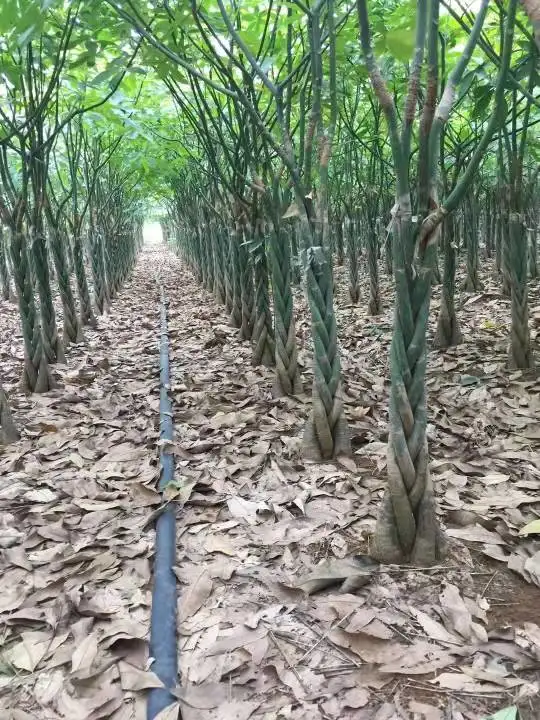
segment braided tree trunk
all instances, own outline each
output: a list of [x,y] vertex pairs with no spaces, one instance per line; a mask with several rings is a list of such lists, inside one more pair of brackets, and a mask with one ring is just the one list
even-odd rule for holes
[[511,336],[508,357],[508,366],[513,369],[528,369],[533,367],[534,363],[531,348],[528,317],[527,236],[522,216],[518,213],[511,211],[509,219],[509,229],[511,249],[510,262],[511,292]]
[[379,228],[379,233],[381,240],[381,244],[384,248],[384,254],[385,268],[387,275],[392,276],[393,272],[393,236],[392,232],[388,232],[385,226],[382,218],[378,218]]
[[238,250],[238,256],[240,271],[241,297],[241,315],[240,338],[243,340],[250,340],[253,332],[254,318],[254,290],[252,265],[249,251],[245,242],[243,234],[239,236],[241,241]]
[[490,259],[493,255],[494,241],[494,234],[495,215],[492,196],[490,192],[486,192],[485,201],[485,207],[483,228],[483,232],[486,258]]
[[505,209],[501,219],[501,254],[502,276],[502,292],[505,297],[510,297],[511,293],[511,267],[512,263],[511,250],[509,215]]
[[79,231],[77,230],[73,236],[73,255],[74,265],[80,308],[80,321],[82,326],[87,325],[95,327],[97,323],[92,307],[86,274],[82,241]]
[[312,412],[305,429],[303,442],[304,454],[308,459],[318,460],[351,454],[350,439],[341,399],[341,371],[336,322],[333,305],[333,282],[330,259],[326,251],[320,247],[307,249],[306,285],[311,315],[311,325],[314,348],[313,365]]
[[57,230],[53,230],[51,236],[51,247],[57,275],[58,286],[63,308],[63,337],[64,343],[76,343],[81,342],[83,338],[81,328],[77,314],[74,296],[71,288],[68,265],[66,259],[65,247],[67,243],[65,237]]
[[343,222],[340,217],[334,222],[335,228],[335,241],[337,260],[338,265],[342,266],[344,262],[344,237]]
[[25,236],[21,229],[16,229],[11,236],[11,250],[14,280],[17,295],[25,353],[23,375],[21,381],[23,388],[31,392],[46,392],[55,386],[49,367],[47,355],[44,350],[39,319],[34,300],[34,291]]
[[434,245],[428,246],[422,266],[414,274],[410,249],[414,247],[411,212],[402,209],[395,218],[394,271],[396,290],[394,326],[390,357],[391,373],[391,390],[389,414],[390,426],[387,461],[388,484],[380,511],[373,542],[372,555],[384,563],[395,563],[409,560],[422,565],[434,564],[443,554],[445,542],[436,517],[434,493],[428,465],[426,397],[425,379],[426,367],[426,333],[428,320],[432,277],[432,259],[428,256],[435,251]]
[[234,282],[233,259],[232,236],[232,234],[225,230],[223,238],[224,273],[225,303],[225,308],[229,316],[231,315],[234,304]]
[[262,364],[270,368],[274,363],[274,340],[272,324],[272,317],[268,287],[269,287],[268,265],[264,239],[261,235],[252,252],[255,281],[254,320],[252,336],[252,364],[256,366]]
[[111,233],[105,229],[98,231],[102,249],[100,261],[102,265],[102,276],[104,284],[103,286],[105,297],[105,310],[107,311],[116,296],[118,288],[118,237],[116,233]]
[[358,252],[356,240],[356,234],[354,224],[350,218],[346,218],[345,223],[345,239],[348,263],[349,283],[349,294],[352,304],[358,304],[360,297],[360,286],[358,280]]
[[296,223],[289,226],[286,232],[286,241],[290,243],[290,252],[289,250],[291,269],[291,279],[295,286],[299,286],[302,279],[302,271],[300,259],[300,253],[299,249],[300,245],[299,240],[299,231]]
[[125,231],[122,231],[117,237],[117,259],[116,280],[116,287],[119,292],[127,276],[127,265],[128,243]]
[[381,311],[381,307],[379,283],[378,260],[378,237],[375,224],[371,218],[368,222],[367,247],[367,261],[369,270],[370,292],[368,306],[368,313],[371,315],[378,315]]
[[495,244],[495,264],[493,276],[498,279],[502,271],[502,238],[503,234],[502,221],[502,213],[500,207],[495,212],[495,234],[494,238]]
[[217,228],[212,224],[211,231],[213,236],[214,258],[214,285],[213,292],[218,303],[224,304],[226,295],[225,286],[226,273],[225,264],[224,239],[223,235],[218,234]]
[[109,308],[117,293],[117,264],[118,260],[117,253],[117,239],[116,235],[101,233],[102,244],[103,248],[102,260],[103,264],[103,276],[105,280],[104,286],[106,299],[105,300],[106,309]]
[[203,223],[199,228],[201,247],[202,273],[202,279],[204,288],[210,292],[212,291],[214,282],[212,252],[207,224]]
[[241,328],[242,324],[242,303],[241,272],[239,254],[239,249],[240,235],[236,229],[230,232],[229,261],[229,281],[227,291],[227,300],[230,305],[230,324],[234,327]]
[[1,292],[4,300],[9,301],[11,294],[10,276],[7,261],[7,250],[5,240],[4,241],[3,229],[0,224],[0,274]]
[[104,255],[104,251],[101,233],[94,228],[89,231],[89,239],[91,254],[91,262],[94,291],[94,304],[101,316],[107,311],[108,303],[108,294],[106,290],[106,284]]
[[444,265],[440,307],[436,332],[433,345],[438,348],[445,348],[460,344],[462,340],[462,336],[455,310],[454,298],[455,294],[456,248],[454,242],[454,229],[453,216],[449,216],[443,224],[441,229],[444,252]]
[[535,227],[531,227],[528,231],[529,237],[528,250],[529,250],[528,254],[529,276],[533,280],[538,278],[537,250],[538,238],[538,231]]
[[209,288],[209,282],[208,269],[207,256],[206,239],[204,230],[204,226],[198,226],[197,233],[199,238],[200,250],[200,267],[201,283],[204,288],[208,290]]
[[20,436],[13,420],[7,396],[1,385],[0,386],[0,446],[9,444],[18,440]]
[[295,324],[291,283],[291,265],[289,240],[284,230],[272,232],[270,244],[271,252],[272,287],[274,306],[275,332],[275,357],[276,373],[273,391],[274,396],[291,395],[301,394],[302,388],[297,360],[297,350]]
[[464,286],[465,292],[475,292],[481,290],[481,285],[478,274],[478,259],[479,233],[478,212],[475,197],[469,197],[466,211],[464,215],[464,221],[466,237],[466,268],[467,274]]
[[214,257],[213,238],[213,234],[211,233],[209,225],[206,223],[203,228],[206,255],[207,277],[207,288],[209,292],[213,292],[215,285],[215,272]]
[[49,269],[49,263],[44,234],[40,229],[36,229],[33,235],[32,248],[38,293],[40,301],[40,314],[43,348],[50,363],[65,362],[64,350],[57,331],[55,312],[52,297]]

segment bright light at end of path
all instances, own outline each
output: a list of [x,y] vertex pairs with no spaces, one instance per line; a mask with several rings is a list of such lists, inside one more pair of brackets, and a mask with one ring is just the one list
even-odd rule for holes
[[143,228],[143,235],[144,243],[148,245],[155,245],[163,243],[163,235],[161,225],[159,222],[145,222]]

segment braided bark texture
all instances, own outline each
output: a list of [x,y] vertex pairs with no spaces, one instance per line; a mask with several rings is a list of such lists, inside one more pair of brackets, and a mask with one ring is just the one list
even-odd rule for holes
[[445,348],[460,344],[462,340],[462,336],[455,310],[454,296],[455,292],[456,250],[453,241],[453,217],[449,216],[444,222],[442,228],[444,252],[444,264],[441,300],[434,343],[436,348]]
[[529,229],[528,259],[529,269],[529,274],[530,278],[534,280],[538,278],[537,248],[538,242],[538,230],[534,227]]
[[89,325],[95,327],[97,323],[92,307],[86,274],[82,241],[79,233],[77,230],[73,236],[73,258],[79,298],[80,310],[80,319],[81,325]]
[[23,373],[21,380],[22,387],[29,392],[46,392],[55,386],[49,370],[47,357],[43,348],[40,324],[34,298],[34,290],[27,249],[26,239],[22,230],[15,230],[11,236],[11,251],[15,286],[18,301],[25,355]]
[[94,291],[94,304],[99,314],[103,315],[107,308],[105,289],[105,276],[104,278],[105,267],[103,257],[103,249],[100,232],[92,228],[89,233],[89,240],[91,252],[91,262]]
[[7,396],[1,385],[0,386],[0,446],[9,444],[18,440],[20,436],[13,420]]
[[253,251],[253,262],[255,282],[254,315],[252,338],[252,364],[256,366],[262,364],[270,368],[274,363],[274,341],[269,293],[268,289],[269,285],[268,268],[266,249],[264,240],[261,236]]
[[379,232],[381,236],[381,241],[384,247],[384,256],[386,273],[391,277],[393,273],[393,232],[387,232],[381,218],[378,219],[379,225]]
[[426,428],[427,423],[425,378],[426,368],[426,337],[432,278],[430,253],[435,252],[435,245],[428,246],[423,263],[418,272],[412,274],[411,251],[413,244],[413,228],[411,215],[396,219],[394,230],[396,234],[394,263],[396,290],[396,303],[390,359],[391,375],[391,389],[389,415],[390,429],[387,457],[387,487],[379,515],[373,542],[372,555],[384,563],[392,563],[411,560],[419,564],[433,564],[444,555],[445,541],[436,519],[434,493],[429,473]]
[[302,392],[302,388],[297,360],[297,350],[293,302],[291,287],[291,268],[289,240],[285,233],[281,231],[272,233],[270,245],[271,251],[272,288],[273,292],[275,327],[275,356],[276,374],[273,390],[273,394],[278,397],[284,395],[297,395]]
[[468,199],[464,216],[464,225],[467,238],[466,242],[467,246],[466,264],[467,274],[463,289],[467,292],[475,292],[481,290],[482,285],[479,279],[478,270],[479,230],[479,221],[478,208],[474,196],[470,196]]
[[347,217],[345,224],[345,239],[348,265],[349,285],[349,294],[352,304],[358,304],[360,297],[360,288],[358,280],[358,253],[355,228],[353,221]]
[[214,283],[213,292],[218,303],[224,304],[226,295],[225,286],[225,277],[226,271],[225,266],[224,239],[222,235],[218,235],[218,230],[213,224],[211,227],[212,238],[213,237],[212,243],[214,250],[213,259],[214,257]]
[[254,293],[253,270],[250,256],[243,233],[239,236],[242,241],[238,249],[238,256],[240,272],[241,298],[241,316],[240,337],[243,341],[252,339],[254,319]]
[[341,399],[341,373],[336,321],[333,306],[333,279],[329,257],[323,248],[318,247],[307,250],[306,284],[311,315],[312,336],[314,346],[313,365],[312,412],[305,429],[303,444],[304,454],[308,459],[319,460],[351,454],[350,439]]
[[344,233],[343,222],[341,218],[337,218],[334,223],[334,232],[332,236],[335,240],[335,247],[338,266],[342,266],[344,262]]
[[40,229],[36,229],[33,235],[32,248],[38,293],[40,301],[40,312],[42,339],[44,350],[50,363],[65,362],[64,350],[57,331],[55,312],[52,297],[49,269],[49,263],[44,234]]
[[529,369],[534,367],[533,355],[531,349],[530,334],[528,318],[527,237],[523,219],[519,214],[512,212],[509,219],[509,231],[511,244],[510,265],[511,289],[511,336],[508,354],[508,364],[511,369]]
[[57,231],[53,231],[51,238],[51,245],[57,276],[58,286],[63,308],[63,327],[64,343],[74,343],[81,342],[83,338],[81,328],[77,314],[75,302],[71,286],[65,251],[65,247],[67,243],[67,239]]
[[230,281],[229,295],[230,305],[230,324],[234,327],[241,328],[242,324],[242,300],[241,277],[241,272],[239,254],[239,245],[240,239],[237,231],[235,230],[230,233],[230,246],[229,265]]
[[0,225],[0,279],[2,296],[4,300],[8,301],[10,298],[10,277],[8,268],[6,246],[2,228]]
[[370,315],[378,315],[381,311],[381,305],[379,283],[378,260],[378,236],[374,225],[368,226],[367,249],[367,259],[369,272],[370,286],[370,293],[368,307],[368,311]]
[[508,213],[504,210],[501,219],[501,260],[502,282],[502,294],[509,298],[511,294],[511,259],[510,232]]

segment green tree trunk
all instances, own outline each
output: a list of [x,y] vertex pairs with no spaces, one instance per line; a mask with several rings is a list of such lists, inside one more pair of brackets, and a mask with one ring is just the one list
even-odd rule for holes
[[252,364],[256,366],[262,364],[270,368],[274,363],[274,340],[272,324],[272,316],[268,289],[269,285],[268,266],[264,237],[260,234],[252,249],[252,255],[255,281],[254,318],[252,337]]
[[389,276],[393,276],[393,234],[387,231],[381,218],[379,218],[379,233],[385,252],[385,266],[386,272]]
[[538,230],[534,227],[530,227],[528,230],[529,241],[528,246],[529,251],[528,255],[529,277],[535,281],[538,277],[537,247],[538,241]]
[[21,382],[24,389],[31,392],[47,392],[55,386],[50,370],[47,355],[44,350],[40,325],[34,298],[34,289],[30,267],[26,238],[21,227],[16,227],[11,234],[11,252],[15,285],[18,301],[25,355],[23,373]]
[[505,205],[501,212],[501,261],[502,283],[502,292],[505,297],[510,297],[511,293],[511,262],[512,264],[509,216],[508,206],[505,202]]
[[[103,239],[100,231],[92,227],[89,231],[89,242],[91,254],[91,261],[94,290],[94,304],[99,314],[102,315],[108,310],[109,301],[109,294],[107,290],[107,281],[104,254]],[[111,263],[108,263],[109,274],[112,270]]]
[[87,325],[95,327],[97,323],[92,307],[86,274],[84,258],[84,251],[79,229],[76,229],[73,235],[73,256],[75,272],[80,309],[80,322],[82,326]]
[[297,350],[291,278],[290,245],[286,230],[272,231],[270,242],[270,249],[275,332],[275,356],[276,374],[273,389],[274,396],[279,397],[283,395],[296,395],[301,394],[302,388],[297,360]]
[[11,285],[7,259],[7,247],[2,227],[0,224],[0,280],[2,296],[5,301],[9,301],[11,296]]
[[366,245],[369,274],[370,294],[369,293],[368,312],[371,315],[378,315],[381,311],[381,305],[379,283],[378,260],[379,245],[376,227],[374,223],[369,222],[367,229],[367,241]]
[[341,371],[336,322],[333,305],[333,280],[329,253],[320,246],[307,249],[306,280],[308,297],[311,314],[311,327],[314,350],[313,361],[312,411],[305,428],[303,444],[304,455],[309,459],[320,460],[351,454],[349,432],[343,409],[341,395]]
[[213,223],[210,230],[213,235],[214,261],[214,294],[218,303],[225,304],[225,276],[226,272],[225,263],[225,258],[224,235],[218,231],[216,226]]
[[454,298],[455,294],[456,250],[454,239],[454,219],[451,215],[443,224],[441,229],[444,252],[444,262],[443,279],[441,291],[441,300],[434,343],[436,348],[445,348],[462,343],[462,336],[458,320],[456,315]]
[[519,212],[511,211],[509,221],[510,249],[509,263],[511,290],[511,335],[508,356],[509,367],[513,369],[531,369],[534,365],[530,337],[528,310],[527,234],[522,217]]
[[337,262],[339,266],[342,266],[344,262],[344,238],[343,223],[341,219],[337,218],[333,224],[334,228],[334,233],[336,250]]
[[227,289],[227,300],[230,307],[230,324],[234,327],[241,328],[242,324],[242,299],[241,276],[241,270],[239,254],[239,244],[241,240],[241,234],[239,230],[235,229],[230,232],[229,257],[229,281]]
[[473,193],[471,193],[466,202],[466,207],[464,211],[464,228],[466,239],[466,267],[467,273],[464,288],[465,292],[476,292],[482,289],[478,273],[478,264],[479,226],[478,207]]
[[20,437],[14,422],[6,393],[5,392],[0,383],[0,446],[9,444],[17,441]]
[[64,350],[57,331],[55,312],[53,303],[49,271],[49,262],[43,229],[39,227],[33,230],[32,249],[40,306],[40,314],[43,348],[50,363],[65,362]]
[[352,304],[358,304],[360,297],[360,286],[358,280],[358,254],[355,227],[353,221],[348,217],[346,217],[344,223],[345,238],[347,258],[347,263],[349,279],[349,294]]
[[[425,257],[418,271],[413,270],[411,250],[414,246],[414,233],[410,210],[404,207],[396,217],[394,225],[394,273],[396,288],[394,327],[390,355],[391,384],[389,413],[390,429],[387,459],[388,485],[380,512],[373,541],[373,555],[385,562],[401,562],[406,559],[423,564],[432,564],[444,556],[445,540],[436,518],[434,492],[429,470],[426,432],[427,418],[425,378],[426,370],[426,336],[432,281],[432,258]],[[435,247],[427,247],[426,253],[434,253]]]
[[241,290],[241,315],[240,338],[244,340],[250,340],[253,332],[254,295],[253,272],[250,254],[249,254],[245,240],[245,235],[242,231],[239,237],[240,243],[238,249],[238,256]]
[[65,249],[68,243],[66,237],[57,229],[51,229],[51,247],[57,275],[58,286],[63,308],[63,339],[65,344],[81,342],[83,338],[70,281]]

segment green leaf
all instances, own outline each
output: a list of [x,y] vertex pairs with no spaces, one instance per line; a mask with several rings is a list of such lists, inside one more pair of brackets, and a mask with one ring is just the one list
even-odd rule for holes
[[473,91],[474,105],[472,115],[481,118],[486,111],[490,103],[493,93],[493,88],[489,85],[481,85],[475,87]]
[[519,534],[520,536],[532,534],[540,534],[540,519],[532,521],[520,529]]
[[102,84],[106,82],[117,72],[117,68],[111,64],[103,71],[99,73],[92,79],[90,83],[92,86],[96,86]]
[[484,718],[483,720],[519,720],[518,708],[514,705],[502,709],[493,714],[489,716]]
[[398,28],[400,29],[391,30],[386,33],[385,40],[386,47],[393,57],[397,59],[405,62],[411,59],[415,45],[415,34],[413,29],[403,28]]
[[29,27],[18,36],[17,41],[20,48],[24,46],[31,41],[34,35],[37,34],[38,29],[38,25],[32,25]]

